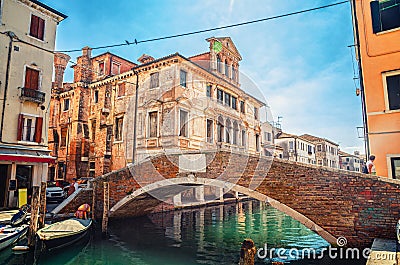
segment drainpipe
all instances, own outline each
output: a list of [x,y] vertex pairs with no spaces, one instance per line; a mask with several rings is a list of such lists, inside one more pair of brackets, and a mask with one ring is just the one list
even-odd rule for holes
[[9,79],[10,69],[12,50],[13,42],[13,38],[17,36],[12,32],[10,31],[6,32],[6,33],[10,40],[9,41],[8,54],[7,59],[6,74],[4,90],[3,102],[1,119],[0,132],[0,142],[4,142],[3,141],[2,137],[3,135],[4,118],[6,105],[7,98],[7,94]]
[[367,124],[368,120],[365,99],[364,85],[363,80],[363,74],[361,60],[360,44],[359,40],[359,36],[358,21],[357,19],[355,2],[356,1],[352,0],[351,3],[353,19],[354,19],[355,36],[356,44],[355,42],[355,47],[357,47],[358,65],[359,70],[360,86],[361,97],[362,109],[363,124],[364,130],[364,144],[366,159],[365,161],[368,161],[370,153],[369,138],[369,133]]
[[139,74],[138,72],[134,70],[134,72],[136,76],[135,96],[135,100],[134,117],[134,129],[133,134],[134,132],[133,139],[133,150],[132,165],[134,165],[136,161],[135,156],[136,158],[136,154],[137,134],[137,118],[138,104],[138,100],[139,78]]

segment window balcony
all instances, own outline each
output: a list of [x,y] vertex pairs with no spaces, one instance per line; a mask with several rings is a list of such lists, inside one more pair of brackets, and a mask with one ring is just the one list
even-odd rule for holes
[[23,87],[21,89],[21,94],[20,98],[23,100],[34,102],[41,104],[45,102],[45,93],[37,90]]

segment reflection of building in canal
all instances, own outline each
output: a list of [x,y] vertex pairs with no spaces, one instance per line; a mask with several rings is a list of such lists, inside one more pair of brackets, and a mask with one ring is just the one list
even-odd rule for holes
[[[164,229],[166,237],[173,240],[176,246],[180,246],[185,240],[185,236],[192,233],[196,233],[197,243],[199,249],[205,248],[203,242],[215,242],[215,244],[226,244],[226,233],[234,233],[228,236],[233,238],[232,242],[240,242],[246,237],[252,238],[258,245],[262,245],[266,243],[276,246],[280,246],[282,240],[287,240],[288,236],[287,232],[285,228],[290,227],[292,230],[297,232],[299,237],[306,236],[313,233],[312,231],[305,229],[301,223],[271,207],[262,202],[254,200],[250,200],[236,203],[207,207],[178,210],[154,214],[148,216],[155,225]],[[268,242],[263,242],[266,237]]]
[[223,203],[229,201],[238,201],[243,199],[247,199],[248,197],[235,191],[224,188],[212,186],[208,186],[204,185],[205,186],[197,186],[192,188],[188,188],[188,189],[174,196],[173,201],[175,207],[188,207],[201,205],[208,204],[216,204]]

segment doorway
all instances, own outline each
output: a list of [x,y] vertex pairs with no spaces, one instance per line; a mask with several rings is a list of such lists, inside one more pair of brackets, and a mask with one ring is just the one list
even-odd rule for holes
[[7,205],[7,204],[8,192],[7,194],[8,188],[9,170],[9,165],[2,164],[1,166],[0,164],[0,207],[6,207]]

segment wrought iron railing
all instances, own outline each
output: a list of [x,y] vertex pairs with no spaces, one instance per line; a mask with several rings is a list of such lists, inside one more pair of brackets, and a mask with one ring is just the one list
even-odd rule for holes
[[30,101],[38,103],[44,103],[45,101],[45,93],[37,90],[23,87],[21,89],[21,98],[24,100]]

